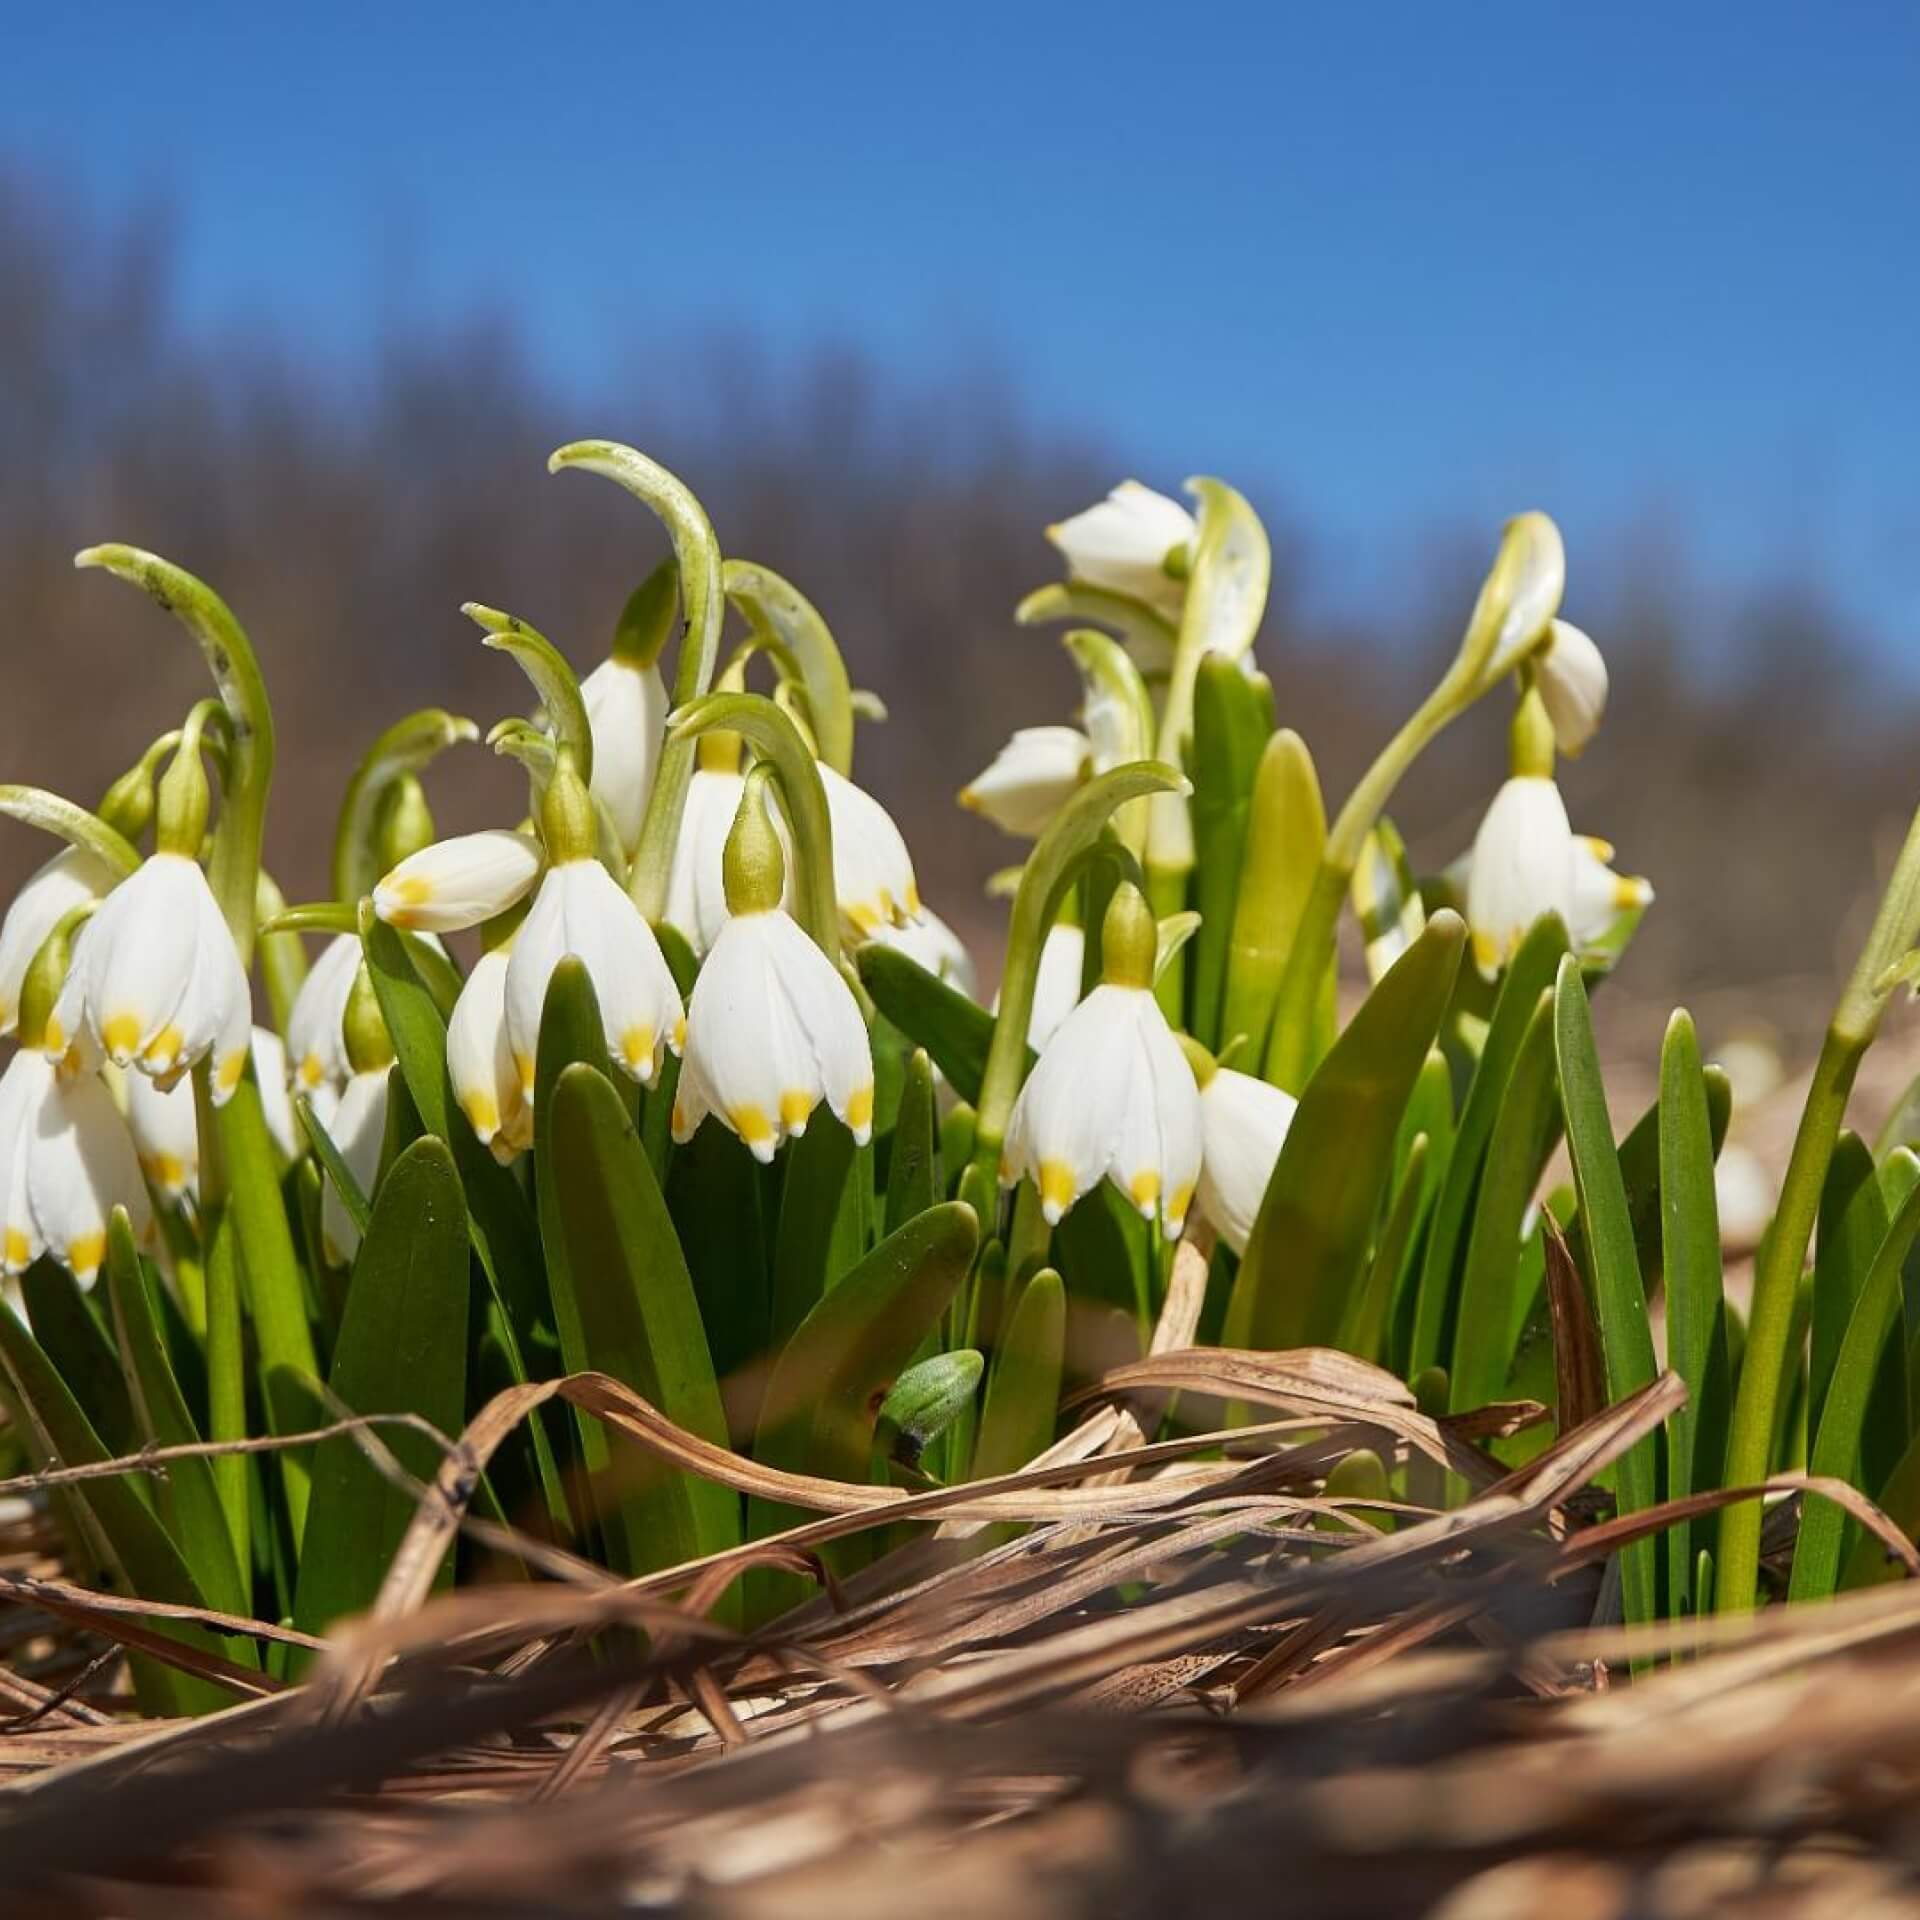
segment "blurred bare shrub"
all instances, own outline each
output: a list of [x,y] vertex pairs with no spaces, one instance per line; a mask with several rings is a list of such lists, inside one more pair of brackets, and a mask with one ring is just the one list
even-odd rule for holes
[[[109,536],[161,550],[218,585],[260,646],[284,724],[269,853],[291,897],[319,892],[339,783],[375,730],[412,706],[443,703],[487,723],[521,698],[513,672],[478,646],[457,605],[474,597],[525,615],[590,665],[628,589],[666,548],[644,514],[609,487],[543,472],[552,446],[588,432],[630,439],[683,473],[711,508],[725,546],[784,571],[822,606],[860,683],[885,697],[893,719],[863,733],[861,772],[908,826],[928,897],[958,922],[985,931],[978,883],[1018,850],[951,807],[951,796],[1015,724],[1063,715],[1073,686],[1051,637],[1013,628],[1012,605],[1056,569],[1039,530],[1132,469],[1124,445],[1036,433],[992,364],[914,384],[842,345],[787,362],[742,333],[663,351],[649,345],[564,396],[531,368],[509,314],[480,314],[457,326],[389,325],[357,362],[317,365],[311,341],[258,330],[210,339],[180,323],[166,220],[103,221],[41,180],[0,173],[0,578],[8,619],[0,768],[88,799],[201,689],[191,651],[118,593],[68,567],[76,547]],[[1577,826],[1608,836],[1662,894],[1627,974],[1648,998],[1834,971],[1843,925],[1915,789],[1909,706],[1872,691],[1839,620],[1810,590],[1773,585],[1703,632],[1671,537],[1576,549],[1572,613],[1599,637],[1615,669],[1615,705],[1596,749],[1566,777]],[[1342,789],[1452,646],[1495,529],[1449,529],[1391,632],[1302,612],[1312,542],[1254,475],[1240,474],[1275,534],[1276,582],[1262,653],[1283,716],[1312,743],[1330,791]],[[1491,705],[1437,749],[1397,806],[1420,858],[1438,866],[1464,845],[1501,769],[1503,715]],[[476,751],[452,758],[434,783],[444,825],[470,825],[518,805],[516,774]],[[24,830],[0,836],[0,881],[9,886],[45,851]]]

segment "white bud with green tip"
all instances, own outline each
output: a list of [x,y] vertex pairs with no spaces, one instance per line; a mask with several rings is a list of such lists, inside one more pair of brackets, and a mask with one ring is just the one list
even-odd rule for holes
[[540,875],[545,860],[540,843],[528,834],[501,829],[489,829],[436,842],[399,863],[376,884],[372,897],[376,914],[391,925],[413,931],[445,933],[470,929],[511,909],[526,895]]
[[1609,689],[1608,670],[1599,648],[1583,630],[1556,618],[1550,623],[1547,639],[1531,660],[1534,679],[1552,724],[1559,752],[1570,757],[1577,757],[1595,734],[1603,716]]
[[1178,502],[1130,479],[1116,486],[1104,500],[1046,529],[1048,540],[1062,553],[1072,579],[1131,596],[1176,617],[1184,600],[1187,556],[1198,531],[1194,517]]
[[1036,838],[1094,769],[1093,743],[1085,733],[1066,724],[1018,728],[989,765],[958,794],[959,804],[1015,837]]

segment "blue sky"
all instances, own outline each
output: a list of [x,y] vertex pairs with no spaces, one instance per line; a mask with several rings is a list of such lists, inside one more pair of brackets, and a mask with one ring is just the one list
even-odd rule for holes
[[538,361],[569,389],[590,394],[634,341],[746,326],[778,350],[852,336],[910,375],[995,359],[1043,422],[1097,429],[1145,479],[1220,471],[1301,517],[1339,591],[1378,592],[1432,534],[1544,504],[1569,531],[1576,613],[1583,538],[1597,553],[1624,524],[1670,514],[1709,582],[1728,587],[1811,572],[1902,657],[1920,649],[1920,6],[1783,4],[1091,6],[647,5],[262,7],[256,4],[31,9],[7,26],[0,154],[68,177],[106,208],[162,193],[181,211],[185,313],[194,325],[271,318],[330,358],[352,351],[397,304],[452,315],[480,300],[516,312]]

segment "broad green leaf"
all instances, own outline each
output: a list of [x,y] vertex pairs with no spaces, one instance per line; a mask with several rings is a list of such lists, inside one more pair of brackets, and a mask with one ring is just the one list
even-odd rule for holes
[[[1811,1472],[1862,1484],[1862,1440],[1883,1351],[1901,1322],[1901,1276],[1906,1257],[1920,1232],[1920,1182],[1915,1182],[1888,1227],[1860,1289],[1833,1368],[1809,1461]],[[1847,1516],[1836,1504],[1811,1493],[1805,1497],[1789,1589],[1790,1600],[1830,1597],[1838,1579]],[[1889,1160],[1912,1157],[1905,1148],[1896,1148]]]
[[1191,1032],[1214,1049],[1225,1041],[1219,1025],[1226,987],[1226,968],[1256,772],[1273,724],[1271,689],[1263,683],[1248,679],[1237,662],[1211,656],[1201,662],[1195,677],[1193,747],[1188,771],[1194,787],[1191,805],[1196,861],[1192,897],[1201,917],[1191,956]]
[[1390,1173],[1399,1123],[1445,1010],[1465,940],[1464,922],[1442,912],[1374,989],[1308,1082],[1269,1183],[1233,1291],[1226,1322],[1227,1345],[1273,1350],[1328,1342],[1334,1337],[1365,1264],[1370,1235]]
[[1451,1330],[1450,1388],[1454,1412],[1478,1408],[1499,1398],[1514,1357],[1508,1334],[1516,1320],[1515,1301],[1521,1263],[1523,1222],[1540,1180],[1542,1166],[1558,1135],[1555,1090],[1555,1044],[1552,994],[1543,988],[1505,1078],[1504,1092],[1487,1145],[1467,1238],[1456,1323]]
[[1412,1346],[1405,1370],[1409,1377],[1440,1359],[1446,1346],[1487,1146],[1506,1095],[1508,1082],[1541,994],[1550,988],[1568,943],[1560,918],[1550,914],[1535,922],[1506,969],[1478,1061],[1462,1107],[1452,1154],[1434,1208],[1420,1277]]
[[[422,1416],[451,1441],[464,1427],[470,1263],[466,1204],[452,1152],[443,1140],[428,1134],[402,1152],[381,1189],[353,1267],[329,1385],[332,1395],[357,1415],[406,1412]],[[383,1475],[349,1434],[323,1440],[314,1457],[314,1486],[294,1608],[296,1625],[315,1634],[371,1605],[417,1507],[417,1499]],[[411,1475],[430,1483],[444,1456],[428,1437],[392,1425],[373,1430]],[[439,1579],[450,1583],[453,1565],[447,1561]]]
[[716,1375],[725,1380],[768,1358],[772,1339],[768,1208],[763,1197],[762,1170],[748,1149],[717,1120],[709,1120],[685,1143],[674,1150],[665,1195],[703,1318]]
[[[154,1307],[159,1281],[140,1261],[124,1209],[116,1208],[110,1220],[106,1269],[106,1289],[141,1444],[164,1448],[195,1445],[202,1439],[170,1363]],[[159,1511],[199,1589],[216,1609],[241,1616],[251,1613],[251,1596],[239,1565],[209,1458],[189,1456],[171,1462],[156,1488]]]
[[851,1133],[822,1104],[802,1135],[784,1153],[784,1176],[773,1267],[773,1338],[776,1348],[784,1343],[839,1277],[850,1236],[843,1226],[843,1213],[860,1163]]
[[[83,1515],[92,1546],[103,1555],[108,1573],[119,1591],[163,1603],[203,1607],[209,1603],[153,1509],[134,1492],[126,1476],[110,1475],[78,1483],[66,1490],[73,1510]],[[0,1302],[0,1360],[31,1430],[22,1437],[34,1448],[34,1466],[88,1466],[113,1458],[49,1359],[13,1311]],[[195,1714],[230,1705],[233,1696],[213,1683],[136,1655],[131,1662],[140,1703],[151,1714]],[[258,1665],[252,1642],[216,1636],[198,1628],[156,1618],[148,1625],[168,1637],[250,1667]]]
[[126,1380],[113,1344],[69,1270],[51,1256],[42,1256],[22,1275],[21,1292],[34,1336],[112,1455],[130,1452],[140,1444]]
[[[557,1220],[576,1287],[580,1362],[632,1385],[669,1420],[720,1447],[728,1444],[727,1425],[695,1293],[666,1207],[626,1106],[609,1080],[592,1066],[575,1063],[561,1072],[552,1092],[549,1125]],[[612,1491],[619,1499],[620,1571],[637,1574],[733,1546],[739,1538],[737,1497],[730,1490],[664,1466],[635,1441],[609,1429]]]
[[1860,1136],[1847,1129],[1837,1139],[1821,1194],[1816,1233],[1810,1355],[1809,1418],[1817,1435],[1831,1377],[1857,1299],[1891,1219],[1873,1155]]
[[[1066,1333],[1065,1294],[1059,1274],[1044,1268],[1023,1289],[996,1350],[982,1410],[969,1478],[982,1479],[1018,1471],[1053,1442],[1060,1393]],[[1021,1530],[1015,1525],[990,1527],[975,1537],[975,1546],[982,1549]]]
[[890,1233],[935,1204],[938,1197],[938,1127],[932,1065],[924,1049],[916,1049],[907,1063],[890,1147],[883,1232]]
[[1363,1284],[1351,1297],[1335,1344],[1342,1351],[1377,1362],[1383,1356],[1394,1289],[1413,1248],[1431,1196],[1431,1184],[1427,1176],[1428,1144],[1425,1134],[1416,1134],[1405,1156],[1395,1196]]
[[[879,1010],[917,1045],[923,1047],[960,1099],[969,1103],[977,1102],[994,1028],[994,1016],[895,949],[867,941],[855,956],[862,982]],[[1027,1065],[1030,1069],[1034,1057],[1029,1049]]]
[[[1650,1298],[1657,1288],[1662,1274],[1663,1234],[1661,1203],[1660,1103],[1655,1099],[1618,1143],[1618,1156],[1627,1196],[1643,1284]],[[1731,1082],[1718,1066],[1705,1066],[1701,1072],[1708,1112],[1710,1150],[1716,1160],[1725,1138],[1731,1115]],[[1588,978],[1583,965],[1583,981]]]
[[[1563,1116],[1583,1225],[1593,1307],[1599,1328],[1608,1400],[1618,1403],[1655,1378],[1656,1364],[1628,1201],[1612,1133],[1587,996],[1577,959],[1570,953],[1561,959],[1554,995],[1555,1039]],[[1620,1555],[1623,1601],[1629,1626],[1653,1620],[1658,1614],[1655,1542],[1648,1538],[1624,1548]],[[1615,1470],[1618,1509],[1624,1514],[1642,1511],[1656,1501],[1656,1440],[1650,1434],[1621,1457]]]
[[[1720,1445],[1729,1391],[1723,1305],[1723,1278],[1714,1176],[1714,1149],[1707,1091],[1692,1020],[1685,1012],[1673,1014],[1662,1047],[1659,1121],[1662,1258],[1666,1291],[1669,1364],[1688,1386],[1688,1402],[1668,1422],[1666,1498],[1683,1500],[1697,1489],[1719,1486],[1722,1461],[1700,1447]],[[1683,1521],[1668,1533],[1669,1617],[1700,1611],[1699,1597],[1691,1590],[1696,1568],[1690,1524]]]
[[307,1095],[296,1092],[293,1102],[297,1117],[325,1179],[333,1187],[350,1219],[363,1236],[371,1217],[371,1204]]

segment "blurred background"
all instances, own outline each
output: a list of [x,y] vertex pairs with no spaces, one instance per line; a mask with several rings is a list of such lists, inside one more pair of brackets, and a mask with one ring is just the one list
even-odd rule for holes
[[[1615,673],[1607,726],[1564,781],[1577,828],[1605,835],[1660,894],[1618,986],[1622,1006],[1692,1002],[1704,1021],[1814,1019],[1919,791],[1920,339],[1920,10],[1870,5],[1212,7],[1195,16],[1106,7],[377,7],[349,2],[309,13],[222,4],[42,10],[9,23],[0,129],[0,769],[88,799],[203,688],[192,648],[132,595],[68,565],[79,545],[112,537],[159,549],[217,585],[257,642],[283,724],[269,856],[290,898],[320,893],[339,786],[377,728],[426,702],[491,721],[523,701],[518,677],[457,613],[469,597],[517,611],[591,665],[664,537],[613,487],[544,473],[552,446],[591,433],[644,446],[703,496],[726,548],[784,571],[814,599],[892,720],[862,732],[859,773],[904,822],[930,902],[977,937],[996,924],[979,883],[1019,851],[950,800],[1014,725],[1067,718],[1074,687],[1053,635],[1013,627],[1016,599],[1058,571],[1040,530],[1131,475],[1170,492],[1193,472],[1230,477],[1267,518],[1277,569],[1259,656],[1336,799],[1450,653],[1505,515],[1543,506],[1568,536],[1568,615],[1598,638]],[[1504,770],[1505,701],[1490,701],[1435,749],[1393,808],[1423,864],[1458,853]],[[516,770],[464,749],[433,781],[444,826],[503,818],[522,804]],[[47,848],[16,828],[0,834],[0,880],[10,887]]]

